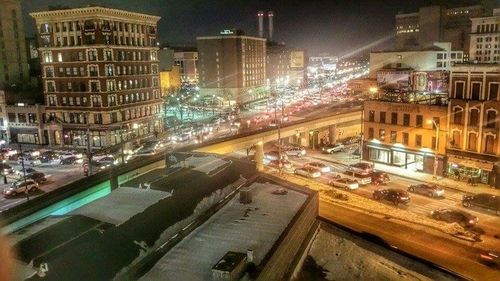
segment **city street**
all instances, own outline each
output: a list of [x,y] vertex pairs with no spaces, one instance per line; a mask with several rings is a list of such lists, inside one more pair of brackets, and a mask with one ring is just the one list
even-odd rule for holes
[[[482,241],[476,244],[483,248],[500,250],[500,217],[493,212],[481,209],[463,207],[462,200],[463,192],[453,189],[446,189],[444,197],[440,198],[433,198],[419,194],[410,193],[411,200],[408,205],[401,204],[396,207],[391,202],[383,201],[379,201],[393,208],[399,208],[407,210],[413,213],[430,217],[431,212],[440,209],[455,209],[467,212],[479,218],[479,221],[476,226],[469,229],[473,232],[477,233]],[[331,168],[333,172],[341,173],[347,169],[347,165],[335,163],[337,154],[322,154],[321,152],[308,149],[306,156],[300,157],[288,157],[288,160],[292,163],[295,168],[301,167],[308,163],[315,162],[319,162]],[[370,184],[366,185],[362,185],[357,189],[348,191],[366,198],[373,199],[372,195],[375,190],[383,188],[393,188],[407,190],[410,185],[424,183],[422,182],[391,174],[390,177],[391,181],[387,184],[381,185]],[[327,185],[332,178],[332,173],[323,173],[317,180]],[[271,145],[267,145],[267,151],[272,150]],[[339,156],[344,152],[339,152]]]

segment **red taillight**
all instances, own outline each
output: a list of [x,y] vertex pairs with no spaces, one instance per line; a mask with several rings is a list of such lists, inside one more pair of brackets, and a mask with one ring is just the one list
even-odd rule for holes
[[480,254],[481,258],[491,260],[494,258],[488,255],[482,254],[481,255]]

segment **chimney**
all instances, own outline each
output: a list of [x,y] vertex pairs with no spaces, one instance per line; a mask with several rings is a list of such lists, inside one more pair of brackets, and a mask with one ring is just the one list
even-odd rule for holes
[[273,40],[273,15],[274,17],[273,11],[269,11],[268,13],[269,29],[269,33],[268,38],[269,36],[268,40],[271,41]]
[[262,38],[264,37],[264,30],[263,32],[264,26],[263,20],[264,13],[263,11],[259,11],[257,15],[258,17],[258,27],[259,37]]

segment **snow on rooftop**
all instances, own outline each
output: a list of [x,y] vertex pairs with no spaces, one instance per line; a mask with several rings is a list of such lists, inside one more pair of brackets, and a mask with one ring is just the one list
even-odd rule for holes
[[116,225],[120,225],[128,220],[133,216],[144,211],[148,207],[167,197],[171,196],[172,193],[149,189],[142,189],[125,187],[121,187],[112,191],[109,195],[94,201],[86,205],[71,212],[70,215],[82,215],[101,221]]
[[229,251],[241,252],[245,253],[249,249],[253,250],[255,263],[259,264],[308,197],[304,194],[291,190],[285,195],[273,195],[272,191],[281,187],[270,183],[254,183],[248,188],[252,190],[253,202],[246,205],[239,203],[239,196],[235,196],[231,201],[202,225],[185,238],[157,262],[155,266],[140,279],[143,280],[176,280],[181,281],[212,280],[211,268]]
[[193,155],[187,158],[176,165],[182,166],[184,161],[186,167],[192,167],[192,169],[206,174],[212,176],[220,169],[225,166],[229,166],[231,162],[230,160],[224,160],[213,155]]
[[50,216],[25,227],[13,233],[9,233],[9,242],[13,242],[11,243],[14,244],[41,231],[70,217],[67,216]]
[[322,225],[316,237],[308,254],[313,257],[316,263],[328,271],[326,274],[326,280],[384,280],[388,281],[411,280],[454,280],[446,274],[433,269],[426,265],[392,252],[372,243],[360,239],[340,230],[328,226]]

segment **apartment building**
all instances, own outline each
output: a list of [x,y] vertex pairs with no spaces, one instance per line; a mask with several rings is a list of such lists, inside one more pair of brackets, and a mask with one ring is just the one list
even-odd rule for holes
[[23,82],[29,81],[29,71],[27,54],[21,4],[19,0],[0,0],[1,9],[0,10],[0,89],[22,86]]
[[450,77],[450,86],[448,112],[449,117],[448,124],[449,131],[448,135],[447,152],[449,158],[447,170],[450,175],[459,175],[463,179],[474,177],[478,178],[482,182],[500,188],[500,180],[499,176],[500,170],[497,166],[500,158],[500,123],[499,119],[500,107],[499,91],[500,77],[500,66],[496,64],[483,64],[475,63],[452,66]]
[[48,138],[51,145],[64,145],[102,147],[110,146],[129,139],[163,130],[162,101],[159,80],[159,66],[157,40],[157,23],[160,18],[155,16],[96,6],[91,7],[35,12],[30,14],[35,20],[38,33],[47,121],[52,124],[49,128]]
[[500,63],[500,31],[499,27],[500,23],[500,9],[495,9],[492,16],[488,17],[472,18],[472,27],[470,35],[470,49],[469,54],[470,60],[480,62],[493,62]]
[[268,94],[266,87],[266,39],[262,38],[247,36],[240,30],[224,30],[217,36],[197,37],[197,41],[199,56],[200,94],[206,98],[212,98],[219,101],[220,104],[227,105],[246,105],[267,98]]

